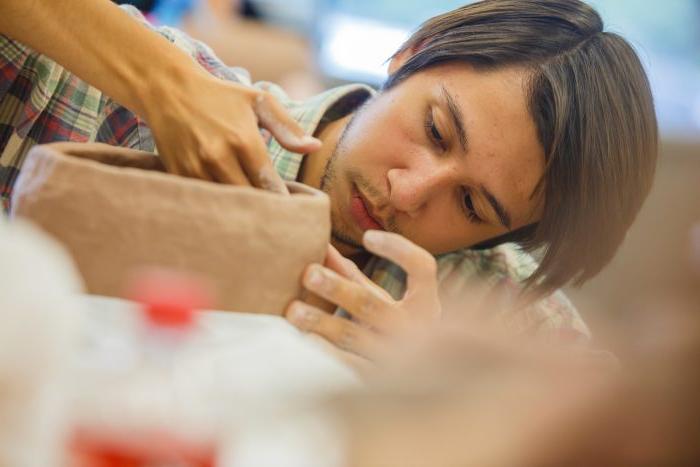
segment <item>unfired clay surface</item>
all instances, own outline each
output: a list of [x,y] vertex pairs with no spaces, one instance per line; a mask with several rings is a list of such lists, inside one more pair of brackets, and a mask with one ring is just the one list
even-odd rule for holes
[[227,186],[162,173],[158,158],[148,153],[98,144],[59,143],[34,147],[30,152],[15,186],[11,215],[31,220],[63,243],[73,256],[91,294],[123,297],[125,283],[130,273],[142,267],[156,266],[197,273],[207,278],[216,289],[218,309],[280,314],[289,302],[301,294],[300,277],[305,265],[323,260],[330,235],[329,200],[325,194],[298,183],[288,183],[292,196],[287,197],[248,187]]

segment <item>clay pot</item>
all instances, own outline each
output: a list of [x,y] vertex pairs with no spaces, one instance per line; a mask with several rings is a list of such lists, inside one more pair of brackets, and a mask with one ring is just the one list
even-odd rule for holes
[[141,268],[155,266],[193,273],[205,277],[215,289],[218,309],[275,314],[281,314],[287,304],[301,294],[300,277],[306,265],[323,260],[330,237],[330,204],[326,194],[301,184],[287,183],[292,195],[288,197],[248,187],[228,186],[164,173],[159,159],[148,153],[98,144],[57,143],[34,147],[29,153],[16,184],[11,209],[11,216],[25,218],[35,223],[63,244],[73,256],[90,293],[122,298],[130,274]]

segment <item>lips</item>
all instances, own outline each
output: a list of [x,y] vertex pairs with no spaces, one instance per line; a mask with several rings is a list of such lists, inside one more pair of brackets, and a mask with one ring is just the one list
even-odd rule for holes
[[357,224],[362,230],[384,230],[382,224],[374,217],[370,213],[371,209],[371,205],[362,195],[357,189],[354,189],[352,193],[350,204],[350,213]]

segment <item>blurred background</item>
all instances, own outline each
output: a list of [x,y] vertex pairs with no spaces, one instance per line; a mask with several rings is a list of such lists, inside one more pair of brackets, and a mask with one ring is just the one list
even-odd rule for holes
[[[116,3],[130,3],[149,13],[154,22],[179,27],[204,40],[226,61],[231,61],[246,53],[243,48],[252,45],[268,48],[265,43],[284,38],[308,49],[309,57],[304,57],[301,50],[292,50],[289,44],[269,61],[297,59],[296,67],[279,66],[277,80],[286,72],[306,72],[325,85],[340,81],[364,82],[377,86],[385,79],[386,60],[421,22],[430,17],[471,2],[448,0],[428,2],[417,0],[120,0]],[[650,75],[662,129],[665,135],[683,139],[697,139],[700,134],[700,0],[675,0],[668,2],[649,0],[589,0],[602,15],[608,30],[619,33],[628,39],[637,49]],[[259,36],[261,44],[240,43],[251,30],[249,23],[237,31],[232,22],[254,23],[269,33],[271,37]],[[264,70],[250,69],[254,79],[268,79],[269,65],[259,64]],[[293,51],[300,54],[294,57],[284,56]]]
[[[693,221],[700,219],[700,0],[675,0],[664,2],[652,0],[590,0],[604,18],[607,30],[619,33],[630,41],[637,50],[648,72],[654,93],[662,140],[656,183],[649,198],[616,258],[600,275],[579,289],[567,291],[596,333],[604,339],[606,329],[624,326],[645,300],[645,292],[687,285],[690,275],[687,258],[688,232]],[[249,69],[254,80],[268,80],[280,83],[294,98],[305,98],[330,86],[347,82],[364,82],[378,87],[385,78],[387,59],[423,20],[462,5],[465,1],[375,0],[133,0],[128,2],[142,9],[153,22],[175,26],[210,45],[224,62]]]

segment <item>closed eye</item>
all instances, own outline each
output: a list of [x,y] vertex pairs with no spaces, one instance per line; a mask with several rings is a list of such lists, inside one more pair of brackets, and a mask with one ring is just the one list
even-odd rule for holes
[[462,206],[469,221],[476,224],[481,224],[485,221],[479,217],[476,213],[471,195],[466,189],[462,198],[463,202]]
[[445,141],[435,123],[432,108],[427,112],[424,124],[427,136],[434,144],[442,150],[446,149],[445,145]]

